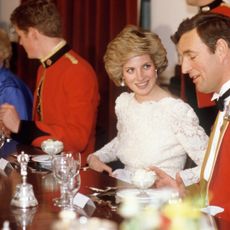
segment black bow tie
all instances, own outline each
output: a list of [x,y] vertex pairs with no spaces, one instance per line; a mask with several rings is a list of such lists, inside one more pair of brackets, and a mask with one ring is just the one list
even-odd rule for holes
[[215,101],[219,110],[222,111],[224,111],[224,102],[227,97],[230,96],[230,89],[229,89],[220,97],[218,97],[220,98],[215,100]]

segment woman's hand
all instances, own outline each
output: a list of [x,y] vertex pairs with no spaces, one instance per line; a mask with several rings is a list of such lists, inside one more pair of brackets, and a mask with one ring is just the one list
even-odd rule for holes
[[157,167],[153,166],[152,165],[149,169],[155,172],[157,177],[156,181],[155,181],[154,185],[156,188],[167,187],[171,187],[177,189],[181,197],[184,197],[186,192],[185,187],[185,186],[182,179],[179,174],[178,172],[176,175],[176,179],[173,178],[166,173],[164,171]]
[[109,175],[112,176],[112,168],[107,165],[101,161],[100,161],[98,157],[94,155],[89,155],[88,159],[87,160],[88,163],[90,168],[96,171],[101,172],[105,171],[108,172]]

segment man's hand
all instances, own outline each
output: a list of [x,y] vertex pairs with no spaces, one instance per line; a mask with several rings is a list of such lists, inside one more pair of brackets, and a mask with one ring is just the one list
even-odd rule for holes
[[101,172],[105,171],[108,172],[109,175],[112,176],[112,168],[107,165],[101,161],[100,161],[98,157],[93,155],[89,155],[88,160],[87,159],[90,168],[91,168],[96,171]]
[[18,114],[14,106],[6,103],[0,106],[0,120],[3,125],[2,127],[4,127],[6,131],[7,134],[7,131],[9,135],[9,132],[18,133],[20,123],[20,119]]
[[2,121],[0,121],[0,133],[4,134],[5,137],[10,138],[11,132],[10,130],[6,128]]
[[156,188],[167,187],[171,187],[177,189],[181,197],[184,197],[185,195],[185,186],[182,179],[179,174],[178,172],[176,175],[176,179],[173,178],[166,173],[164,171],[157,167],[153,166],[152,165],[149,169],[155,172],[157,177],[157,178],[154,185],[155,185]]

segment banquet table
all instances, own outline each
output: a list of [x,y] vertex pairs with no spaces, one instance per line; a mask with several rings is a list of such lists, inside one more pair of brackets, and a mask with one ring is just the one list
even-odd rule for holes
[[[22,210],[11,206],[10,203],[15,193],[16,185],[21,183],[20,169],[16,163],[15,165],[16,159],[13,155],[8,159],[15,168],[7,174],[0,173],[0,229],[6,219],[10,222],[10,227],[12,230],[17,229],[29,229],[37,230],[35,229],[50,230],[53,223],[58,220],[59,215],[61,208],[54,206],[52,199],[60,196],[59,188],[52,174],[48,171],[42,171],[32,164],[29,164],[27,182],[33,185],[34,193],[38,201],[38,206]],[[92,170],[87,167],[83,167],[80,171],[81,181],[80,193],[87,195],[93,201],[97,208],[92,212],[86,214],[86,215],[111,220],[119,225],[123,219],[118,213],[116,207],[115,196],[105,196],[102,198],[90,195],[93,193],[92,188],[97,188],[104,189],[110,187],[114,187],[118,189],[129,188],[133,185],[118,180],[103,173],[99,173]],[[221,221],[217,221],[218,229],[223,230],[230,229],[230,223],[224,222],[224,226]],[[23,147],[26,153],[31,154],[42,153],[36,149]],[[26,223],[26,228],[21,226]],[[18,151],[22,151],[21,147]]]
[[[9,220],[11,229],[22,229],[22,221],[29,223],[28,224],[25,229],[41,229],[46,230],[50,229],[53,223],[58,220],[58,216],[61,210],[61,207],[54,206],[53,199],[60,196],[59,187],[51,172],[31,170],[30,165],[28,168],[28,175],[27,182],[33,185],[34,192],[35,196],[38,201],[38,206],[24,210],[18,208],[12,207],[10,203],[15,193],[16,185],[21,183],[20,169],[16,167],[8,175],[4,174],[0,174],[0,229],[5,220]],[[81,187],[79,193],[87,195],[94,193],[90,187],[104,189],[109,186],[114,187],[119,187],[130,186],[127,184],[117,180],[103,173],[96,172],[84,166],[80,171],[81,179]],[[91,213],[85,213],[85,215],[89,215],[95,217],[111,220],[119,224],[122,219],[113,208],[117,207],[110,205],[116,201],[110,201],[110,199],[99,199],[94,196],[88,196],[93,201],[97,208]]]

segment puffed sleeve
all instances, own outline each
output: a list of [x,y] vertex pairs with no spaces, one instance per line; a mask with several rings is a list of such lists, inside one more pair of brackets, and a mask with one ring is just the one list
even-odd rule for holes
[[193,160],[197,166],[192,168],[186,169],[180,172],[180,175],[183,181],[186,186],[199,182],[201,168],[208,142],[208,137],[205,132],[203,128],[199,125],[199,121],[197,116],[192,108],[181,100],[177,100],[172,110],[173,114],[172,116],[173,120],[171,122],[172,127],[175,134],[178,140],[183,147],[185,151],[189,156]]

